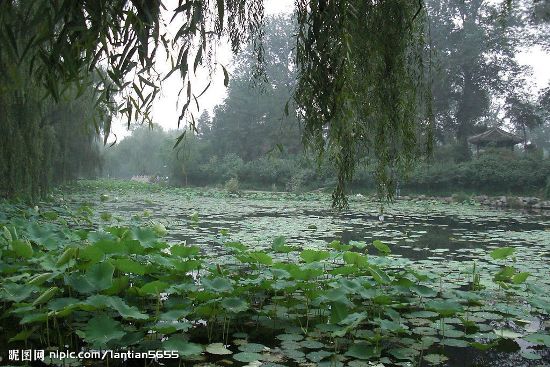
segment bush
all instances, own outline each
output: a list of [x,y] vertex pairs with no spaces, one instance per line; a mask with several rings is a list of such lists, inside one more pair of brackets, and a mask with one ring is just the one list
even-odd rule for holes
[[462,192],[460,192],[452,195],[452,198],[453,202],[460,203],[468,202],[470,199],[470,197],[466,194]]
[[237,178],[233,177],[226,182],[224,187],[227,192],[231,194],[238,194],[239,192],[239,182]]
[[404,186],[419,191],[453,191],[457,190],[472,191],[494,195],[512,193],[526,195],[545,188],[547,184],[547,179],[550,175],[550,161],[542,159],[539,155],[524,153],[517,153],[502,149],[493,149],[482,153],[470,161],[458,163],[446,162],[438,162],[430,164],[420,164],[415,168]]
[[303,172],[299,171],[292,175],[292,176],[286,185],[286,191],[291,192],[301,192],[305,189],[304,188],[305,177]]
[[240,176],[241,180],[253,185],[267,188],[274,184],[283,187],[297,169],[294,159],[291,157],[286,159],[269,157],[261,157],[261,158],[248,162],[245,164],[240,172]]
[[507,197],[507,203],[508,207],[517,209],[518,208],[522,208],[523,206],[523,204],[518,197]]

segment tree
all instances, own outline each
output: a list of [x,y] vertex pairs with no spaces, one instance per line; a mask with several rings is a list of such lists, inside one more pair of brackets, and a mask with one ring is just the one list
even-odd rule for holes
[[502,98],[517,98],[511,94],[519,89],[523,70],[514,59],[520,40],[517,30],[519,13],[513,12],[502,12],[503,3],[490,3],[483,0],[462,1],[458,0],[436,0],[428,2],[432,40],[437,55],[438,67],[437,76],[434,80],[434,107],[437,123],[438,138],[444,142],[454,139],[467,150],[467,138],[477,132],[479,127],[483,128],[491,111]]
[[506,112],[506,116],[517,130],[521,132],[524,140],[524,144],[527,144],[527,131],[532,130],[543,123],[543,119],[540,112],[537,107],[535,101],[531,101],[529,96],[508,96],[505,102],[507,107]]
[[314,1],[298,0],[297,5],[297,58],[298,82],[295,94],[295,101],[304,123],[304,139],[309,147],[318,152],[320,157],[328,156],[335,165],[337,172],[337,183],[332,202],[338,207],[346,204],[345,192],[347,183],[352,179],[357,165],[369,152],[375,165],[379,198],[391,198],[395,191],[396,177],[409,166],[418,155],[423,152],[422,146],[426,141],[430,150],[432,124],[429,91],[425,84],[426,64],[425,32],[423,12],[424,3],[404,0],[386,1]]
[[[357,164],[364,156],[365,149],[374,152],[381,196],[391,196],[392,172],[410,163],[419,154],[417,136],[429,129],[429,108],[419,108],[419,102],[430,100],[423,94],[425,39],[423,1],[397,0],[368,1],[360,0],[298,0],[296,6],[298,27],[296,32],[297,50],[296,56],[298,85],[295,94],[296,108],[303,121],[306,141],[322,155],[327,152],[334,160],[339,179],[334,196],[335,205],[346,204],[344,192]],[[129,121],[141,117],[148,121],[152,102],[158,93],[160,80],[169,75],[160,75],[155,67],[158,54],[166,53],[173,68],[168,74],[179,73],[182,81],[182,91],[185,99],[180,120],[188,117],[188,107],[202,94],[193,87],[190,76],[202,64],[223,70],[227,84],[228,72],[211,57],[221,39],[228,38],[234,52],[238,52],[244,43],[251,43],[257,62],[257,74],[262,74],[263,0],[180,0],[175,9],[167,9],[160,0],[32,1],[5,0],[0,3],[0,49],[8,55],[9,62],[16,64],[28,59],[28,75],[47,90],[54,100],[59,100],[63,89],[70,84],[81,90],[85,81],[84,72],[94,70],[100,65],[106,68],[105,79],[95,88],[101,100],[115,112],[124,113]],[[37,32],[22,43],[13,42],[15,25],[32,25]],[[165,13],[170,13],[179,30],[171,38],[165,26]],[[117,92],[122,102],[113,105],[112,97]]]
[[203,137],[209,134],[212,128],[212,120],[210,114],[207,110],[204,110],[201,114],[197,122],[197,128],[199,137]]
[[284,17],[274,17],[267,20],[264,35],[264,82],[258,85],[254,75],[255,71],[253,51],[250,47],[244,49],[235,59],[236,67],[228,88],[228,95],[222,104],[215,108],[210,130],[204,137],[212,142],[215,149],[213,153],[221,157],[229,153],[234,153],[246,161],[254,160],[276,149],[295,154],[302,150],[300,132],[296,114],[285,116],[284,111],[286,103],[292,105],[292,93],[296,79],[292,45],[292,33],[295,25],[292,19]]
[[110,115],[107,111],[112,99],[99,99],[94,89],[104,79],[99,68],[89,73],[83,70],[72,70],[77,73],[80,85],[64,85],[63,90],[58,90],[54,99],[47,91],[47,86],[40,83],[40,79],[33,71],[35,59],[25,57],[30,51],[24,47],[34,40],[40,32],[40,25],[30,21],[31,14],[24,12],[33,6],[32,1],[19,1],[12,4],[5,2],[0,3],[0,128],[3,132],[0,136],[0,195],[11,197],[15,196],[31,200],[36,199],[48,191],[51,186],[78,177],[97,175],[101,164],[99,149],[99,137],[104,127],[110,124]]
[[437,139],[443,143],[457,144],[458,152],[457,157],[462,160],[467,159],[470,153],[467,142],[468,137],[482,131],[489,125],[510,125],[525,136],[527,131],[542,123],[538,117],[536,97],[532,94],[529,79],[531,75],[527,67],[519,65],[514,56],[526,46],[544,45],[543,39],[548,30],[543,21],[533,16],[534,10],[539,4],[530,0],[500,1],[472,0],[468,1],[454,0],[428,1],[432,40],[436,54],[437,69],[433,87]]
[[105,160],[104,174],[110,177],[129,178],[135,175],[157,176],[156,175],[166,176],[171,172],[167,165],[170,160],[172,143],[174,137],[173,133],[165,132],[159,124],[153,126],[137,126],[132,129],[132,134],[121,141],[112,147],[108,147],[104,150]]

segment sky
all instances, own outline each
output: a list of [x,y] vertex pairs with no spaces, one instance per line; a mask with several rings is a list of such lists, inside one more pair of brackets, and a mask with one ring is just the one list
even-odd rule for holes
[[[181,80],[178,73],[174,73],[170,78],[164,81],[161,87],[161,94],[154,103],[152,110],[153,121],[161,126],[166,130],[178,129],[178,119],[182,104],[178,105],[178,95],[181,85]],[[196,120],[200,115],[204,109],[211,113],[215,106],[222,103],[227,94],[227,88],[223,85],[224,76],[221,68],[217,68],[217,74],[213,76],[212,84],[199,101],[200,110],[198,111],[193,103],[192,109]],[[294,9],[294,0],[265,0],[265,15],[290,14]],[[232,63],[233,57],[228,43],[222,43],[217,50],[217,62],[225,66],[229,73],[234,69]],[[192,79],[193,91],[202,91],[204,87],[208,84],[208,74],[207,70],[198,68],[196,77]],[[112,131],[116,134],[118,141],[131,134],[127,129],[127,120],[121,117],[121,121],[113,121]],[[169,64],[161,65],[166,73],[169,71]],[[113,142],[115,137],[111,137],[109,141]]]
[[[178,73],[174,73],[170,78],[163,82],[160,95],[154,103],[152,111],[153,121],[167,130],[177,129],[181,105],[178,106],[178,94],[181,84],[181,80]],[[533,71],[533,86],[534,92],[550,84],[550,54],[539,47],[533,47],[518,54],[517,59],[520,64],[530,66]],[[199,100],[199,111],[194,105],[192,109],[196,120],[202,111],[206,110],[212,112],[215,106],[222,103],[227,94],[223,81],[224,77],[221,68],[217,68],[217,73],[213,76],[211,86]],[[294,10],[294,0],[265,0],[265,15],[272,15],[290,13]],[[226,67],[230,74],[234,68],[232,64],[232,53],[227,43],[222,43],[217,50],[217,61]],[[193,90],[197,93],[203,89],[208,83],[208,71],[199,68],[192,80]],[[130,134],[126,127],[126,120],[122,119],[113,122],[112,130],[119,141]],[[166,73],[170,70],[166,62],[160,65],[160,69]],[[114,142],[114,136],[109,140]]]

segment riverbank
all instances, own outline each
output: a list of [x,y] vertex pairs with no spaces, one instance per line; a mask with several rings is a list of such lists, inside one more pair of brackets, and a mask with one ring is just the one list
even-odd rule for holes
[[456,194],[452,196],[440,196],[418,195],[406,195],[398,197],[397,200],[426,201],[438,201],[449,204],[452,203],[468,203],[474,205],[480,205],[498,208],[525,209],[536,210],[550,210],[550,200],[545,200],[532,196],[500,196],[474,195],[470,196],[463,194]]

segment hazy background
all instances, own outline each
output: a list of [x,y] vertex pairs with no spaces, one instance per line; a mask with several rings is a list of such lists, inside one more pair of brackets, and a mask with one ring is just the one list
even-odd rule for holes
[[[180,112],[178,106],[177,94],[181,86],[181,80],[176,73],[163,83],[161,96],[156,100],[153,109],[153,121],[167,130],[178,128],[177,123]],[[516,56],[519,63],[531,67],[534,75],[529,79],[534,83],[533,94],[550,83],[550,55],[539,46],[527,48]],[[190,109],[198,117],[205,110],[211,114],[215,106],[222,103],[227,94],[227,89],[223,83],[223,75],[219,69],[209,89],[200,99],[200,110],[198,111],[193,103]],[[265,0],[265,12],[266,16],[292,13],[294,9],[294,0]],[[233,55],[228,44],[222,42],[218,49],[218,61],[225,66],[230,72],[234,70]],[[113,131],[120,140],[130,134],[124,121],[118,120],[114,122]],[[196,90],[200,90],[208,84],[208,72],[200,67],[194,80],[198,82]],[[169,65],[165,64],[164,72],[169,72]],[[114,136],[109,140],[114,142]]]

